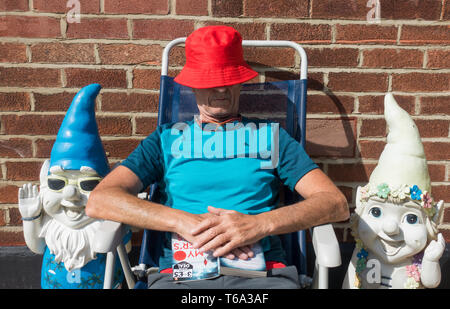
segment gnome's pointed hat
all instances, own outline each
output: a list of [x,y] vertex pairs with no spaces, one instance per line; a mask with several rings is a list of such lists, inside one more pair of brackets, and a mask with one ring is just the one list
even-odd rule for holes
[[95,117],[95,100],[101,88],[100,84],[91,84],[81,89],[75,96],[69,108],[61,125],[51,152],[50,167],[55,166],[60,166],[66,170],[78,170],[83,166],[87,166],[95,169],[100,176],[105,176],[109,171],[109,165],[106,156],[98,131],[97,123]]
[[385,183],[390,186],[411,185],[416,185],[423,191],[427,191],[431,194],[431,184],[423,145],[421,141],[418,129],[408,113],[399,106],[391,93],[387,93],[384,101],[385,117],[389,131],[387,138],[387,143],[381,155],[377,166],[372,173],[368,183],[375,185]]

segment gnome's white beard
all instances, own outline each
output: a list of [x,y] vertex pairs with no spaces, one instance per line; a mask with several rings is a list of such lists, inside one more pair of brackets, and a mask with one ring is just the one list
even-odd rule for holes
[[55,261],[58,263],[63,262],[66,269],[69,271],[80,268],[87,264],[90,261],[96,258],[96,255],[91,246],[94,240],[95,234],[98,230],[100,223],[98,220],[80,229],[72,229],[67,227],[54,219],[50,219],[44,226],[39,236],[40,237],[44,237],[47,245],[51,253],[55,255]]

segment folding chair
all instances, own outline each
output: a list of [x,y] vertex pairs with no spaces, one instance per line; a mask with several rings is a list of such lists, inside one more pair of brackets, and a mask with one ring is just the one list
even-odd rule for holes
[[[241,106],[248,104],[256,97],[260,101],[271,102],[271,96],[275,96],[277,101],[285,106],[285,111],[275,114],[276,118],[280,118],[287,132],[305,146],[306,110],[307,76],[307,60],[306,53],[300,45],[287,41],[253,41],[243,40],[243,46],[266,47],[280,47],[296,49],[300,56],[300,80],[295,80],[243,85],[241,93]],[[168,62],[170,50],[175,46],[184,43],[187,38],[179,38],[170,42],[164,49],[162,60],[162,68],[160,86],[160,95],[158,121],[158,125],[171,122],[190,120],[198,113],[195,97],[190,88],[177,84],[168,74]],[[312,234],[314,251],[316,256],[313,287],[328,288],[328,268],[336,267],[341,264],[340,249],[331,223],[313,228]],[[138,280],[134,288],[147,288],[147,275],[158,267],[159,257],[162,252],[163,232],[144,230],[138,266],[132,268]],[[282,240],[288,259],[288,264],[296,266],[299,271],[299,275],[307,275],[306,250],[306,234],[304,230],[299,232],[283,235]],[[290,204],[302,198],[285,187],[285,204]],[[149,200],[158,201],[158,188],[154,185],[150,189]]]

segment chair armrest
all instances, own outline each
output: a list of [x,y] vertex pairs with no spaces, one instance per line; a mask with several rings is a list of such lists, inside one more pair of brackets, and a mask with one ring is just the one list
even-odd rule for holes
[[313,228],[313,243],[314,249],[316,256],[316,263],[321,266],[329,268],[336,267],[341,265],[341,258],[339,244],[335,235],[333,227],[331,224],[327,224],[319,226]]
[[101,224],[95,236],[93,246],[94,251],[100,253],[114,252],[119,245],[122,241],[126,233],[125,225],[121,224],[122,223],[106,220],[101,223]]

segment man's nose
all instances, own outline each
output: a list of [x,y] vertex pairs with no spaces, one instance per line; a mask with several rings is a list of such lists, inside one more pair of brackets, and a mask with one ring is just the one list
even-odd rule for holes
[[73,185],[68,185],[64,188],[63,193],[63,197],[64,199],[73,201],[74,200],[79,200],[80,196],[78,189]]
[[228,87],[218,87],[213,89],[217,90],[216,91],[220,93],[224,93],[228,91]]

